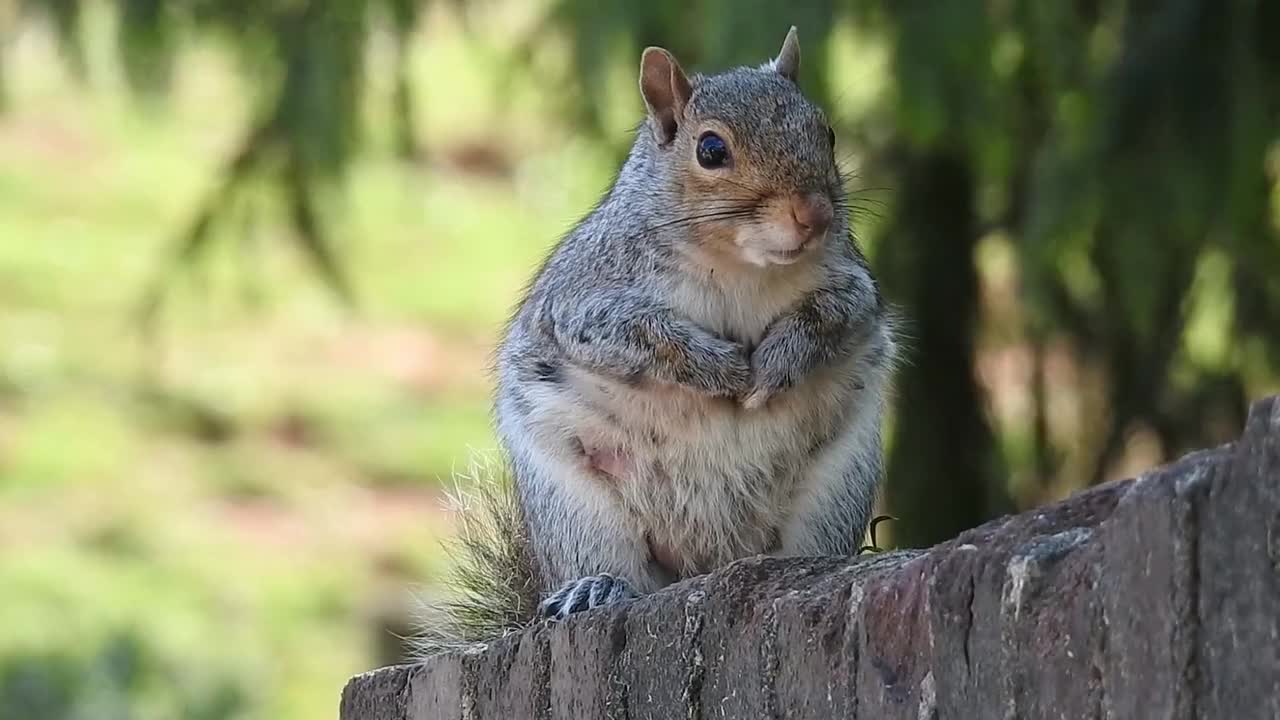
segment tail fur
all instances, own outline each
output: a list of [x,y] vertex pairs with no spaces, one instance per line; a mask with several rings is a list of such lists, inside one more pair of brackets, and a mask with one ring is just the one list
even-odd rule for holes
[[470,649],[518,631],[532,620],[539,597],[538,573],[527,536],[527,527],[511,474],[504,462],[473,462],[471,473],[461,479],[449,497],[459,521],[456,535],[444,544],[450,559],[450,567],[443,579],[445,597],[423,602],[421,609],[421,632],[411,640],[415,658],[422,659],[446,652]]

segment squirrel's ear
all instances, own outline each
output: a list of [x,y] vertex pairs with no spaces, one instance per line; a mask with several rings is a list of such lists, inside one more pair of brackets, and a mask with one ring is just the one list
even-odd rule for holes
[[692,93],[691,85],[680,65],[669,52],[661,48],[649,47],[643,52],[639,83],[648,113],[653,120],[655,136],[659,145],[665,145],[674,138],[678,124],[683,120],[684,109]]
[[797,81],[800,62],[800,51],[797,27],[791,26],[780,51],[773,63],[775,71],[794,82]]

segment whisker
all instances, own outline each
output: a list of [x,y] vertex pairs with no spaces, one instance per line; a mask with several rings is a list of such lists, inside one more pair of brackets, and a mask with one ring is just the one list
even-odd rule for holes
[[740,209],[745,210],[753,207],[757,204],[754,200],[749,202],[725,202],[702,205],[695,208],[689,208],[692,210],[701,211],[731,209]]
[[744,216],[750,213],[752,209],[746,208],[740,208],[736,209],[726,209],[707,211],[702,211],[672,219],[671,223],[689,222],[699,220],[712,219],[721,217]]
[[762,189],[729,177],[721,177],[719,180],[744,189],[753,194],[756,200],[757,199],[764,197],[766,193]]
[[890,204],[886,201],[874,198],[850,198],[842,203],[850,207],[865,206],[875,206],[879,208],[886,208]]
[[754,213],[754,209],[740,208],[701,212],[696,214],[679,217],[645,228],[649,232],[685,224],[703,223],[718,220],[731,219],[737,217],[747,217]]

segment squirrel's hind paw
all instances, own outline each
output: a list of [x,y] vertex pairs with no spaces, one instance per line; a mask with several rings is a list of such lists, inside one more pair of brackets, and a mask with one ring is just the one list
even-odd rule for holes
[[573,613],[592,609],[638,597],[637,593],[621,578],[605,573],[598,575],[585,577],[567,584],[544,599],[538,607],[538,615],[544,618],[563,619]]

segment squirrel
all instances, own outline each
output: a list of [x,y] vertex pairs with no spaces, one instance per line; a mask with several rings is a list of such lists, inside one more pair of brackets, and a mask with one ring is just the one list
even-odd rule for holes
[[800,56],[797,30],[791,27],[776,58],[758,67],[741,66],[717,74],[687,75],[670,51],[650,46],[641,56],[639,84],[647,115],[608,193],[553,249],[525,291],[497,350],[495,419],[509,482],[481,488],[480,503],[463,514],[459,563],[451,580],[462,595],[442,606],[419,647],[425,654],[491,640],[540,618],[554,618],[625,601],[751,555],[857,555],[882,474],[881,420],[895,355],[893,316],[848,225],[847,177],[837,167],[832,126],[797,84]]

